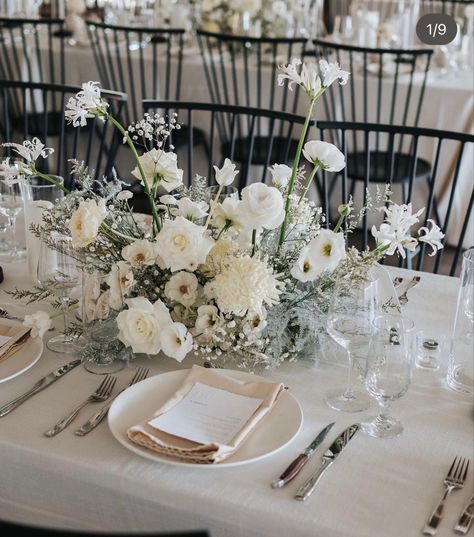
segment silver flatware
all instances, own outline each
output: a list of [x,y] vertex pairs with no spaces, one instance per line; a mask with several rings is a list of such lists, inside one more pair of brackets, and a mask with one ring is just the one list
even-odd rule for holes
[[272,488],[280,488],[296,477],[303,467],[309,460],[316,450],[326,437],[329,431],[333,426],[335,422],[332,422],[325,427],[306,448],[305,450],[294,459],[280,476],[279,478],[271,483]]
[[0,417],[3,417],[19,406],[32,396],[41,391],[53,383],[80,364],[82,360],[78,359],[68,363],[60,367],[38,381],[31,389],[8,403],[0,407]]
[[453,490],[461,489],[464,485],[465,480],[468,472],[469,460],[461,457],[455,457],[451,466],[444,480],[445,491],[440,501],[428,520],[428,521],[423,530],[424,535],[435,535],[443,514],[445,503],[448,496]]
[[460,516],[454,528],[454,532],[458,534],[465,535],[469,530],[473,522],[474,514],[474,494]]
[[399,286],[400,286],[403,281],[404,278],[399,276],[398,276],[393,279],[393,284],[395,288]]
[[322,476],[332,465],[338,456],[360,428],[360,424],[353,424],[343,431],[334,441],[328,449],[323,455],[321,464],[317,471],[315,472],[297,492],[295,496],[295,500],[304,501],[311,495]]
[[414,276],[413,278],[408,284],[405,290],[398,298],[400,305],[405,305],[408,301],[408,299],[407,292],[419,283],[421,279],[420,276]]
[[137,369],[137,370],[128,385],[111,398],[108,402],[85,423],[81,427],[75,431],[75,434],[79,436],[84,436],[97,427],[107,414],[110,407],[117,396],[121,393],[127,388],[143,380],[148,376],[149,370],[148,368],[141,367]]
[[72,412],[58,422],[50,429],[44,433],[44,436],[53,437],[65,429],[77,416],[82,408],[84,408],[87,404],[94,403],[103,402],[108,399],[114,387],[117,380],[115,376],[107,375],[95,391],[86,399],[77,406],[76,406]]

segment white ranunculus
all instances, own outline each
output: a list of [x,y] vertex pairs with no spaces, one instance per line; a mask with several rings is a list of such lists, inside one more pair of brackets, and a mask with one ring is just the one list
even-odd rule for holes
[[146,265],[154,265],[157,257],[156,244],[145,239],[139,239],[122,249],[122,258],[126,261],[133,267],[140,267]]
[[330,143],[322,141],[310,141],[305,143],[303,150],[303,154],[306,159],[314,165],[319,166],[329,172],[338,172],[345,167],[345,158],[343,153],[334,145]]
[[197,298],[198,280],[194,274],[185,271],[181,271],[172,275],[169,281],[166,283],[164,291],[166,297],[173,301],[179,302],[181,304],[186,307],[193,305]]
[[[158,180],[160,185],[168,192],[173,190],[182,184],[183,174],[183,170],[179,169],[177,165],[177,155],[172,152],[166,152],[162,150],[158,150],[154,148],[150,151],[143,154],[139,158],[148,186],[153,187]],[[136,178],[143,182],[138,166],[130,173]]]
[[255,229],[274,229],[282,223],[284,218],[284,201],[281,193],[277,188],[268,186],[263,183],[253,183],[243,189],[241,194],[242,200],[240,208],[241,214],[241,221],[246,228]]
[[276,187],[281,188],[285,188],[287,185],[292,174],[292,170],[289,166],[282,164],[274,164],[273,166],[268,168],[272,176],[272,182]]
[[51,320],[49,314],[40,310],[32,314],[25,315],[23,323],[23,326],[31,329],[30,335],[34,338],[38,337],[42,338],[52,325]]
[[193,341],[192,337],[184,324],[175,322],[176,323],[169,324],[164,328],[161,334],[162,351],[169,357],[181,362],[192,349]]
[[232,163],[230,159],[226,158],[223,165],[221,169],[214,165],[216,183],[217,182],[220,186],[228,186],[232,184],[236,176],[239,172],[235,170],[235,164]]
[[291,275],[296,279],[303,282],[314,281],[319,275],[325,271],[331,272],[336,268],[340,261],[346,257],[345,244],[343,233],[336,233],[327,229],[321,229],[319,233],[307,246],[303,248],[296,264],[291,270]]
[[243,224],[241,220],[240,209],[242,202],[236,198],[227,197],[220,203],[213,204],[213,209],[211,222],[215,228],[220,229],[227,225],[228,227],[232,227],[237,230],[241,229]]
[[186,197],[180,199],[175,201],[177,208],[172,208],[170,211],[172,215],[177,216],[182,216],[187,219],[191,221],[199,220],[207,216],[208,204],[203,201],[195,202]]
[[72,245],[76,248],[85,247],[94,242],[97,237],[100,226],[108,213],[105,204],[105,200],[100,199],[98,203],[93,199],[81,202],[77,210],[72,214],[69,225],[69,229],[71,233]]
[[204,263],[208,253],[214,244],[213,240],[205,234],[205,228],[193,223],[181,216],[177,216],[175,220],[166,220],[161,230],[156,239],[158,253],[167,268],[173,272],[181,270],[185,270],[194,271],[198,265]]

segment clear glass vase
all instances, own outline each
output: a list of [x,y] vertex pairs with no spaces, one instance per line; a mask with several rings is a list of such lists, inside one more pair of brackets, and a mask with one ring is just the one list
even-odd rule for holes
[[129,349],[118,339],[119,330],[116,321],[117,315],[123,308],[123,298],[118,273],[103,274],[103,272],[83,269],[81,311],[83,326],[83,336],[85,344],[82,350],[83,363],[86,370],[96,374],[108,374],[118,372],[126,366],[130,357]]

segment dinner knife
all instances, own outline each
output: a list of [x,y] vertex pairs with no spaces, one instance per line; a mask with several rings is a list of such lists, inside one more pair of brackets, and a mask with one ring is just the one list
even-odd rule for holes
[[335,461],[337,457],[356,433],[360,428],[360,424],[353,424],[343,431],[334,441],[322,457],[322,463],[318,469],[297,492],[295,496],[295,500],[304,501],[311,495],[320,479],[325,472]]
[[322,443],[335,422],[332,422],[324,428],[306,448],[306,449],[293,460],[281,475],[279,478],[271,483],[272,488],[281,488],[294,478],[308,461],[318,447]]
[[454,532],[458,534],[465,535],[467,534],[472,524],[474,516],[474,494],[460,516],[459,520],[454,528]]
[[81,363],[80,359],[70,362],[60,367],[41,379],[29,390],[23,394],[1,407],[0,408],[0,418],[8,414],[32,396],[41,391],[54,382],[63,376]]

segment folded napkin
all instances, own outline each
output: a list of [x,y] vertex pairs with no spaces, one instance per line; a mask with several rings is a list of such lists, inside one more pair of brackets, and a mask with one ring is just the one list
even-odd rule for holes
[[3,357],[7,358],[7,354],[11,347],[21,338],[32,329],[21,326],[4,325],[0,323],[0,362]]
[[[213,370],[194,365],[180,387],[170,399],[165,403],[146,421],[131,427],[127,433],[130,440],[137,444],[152,450],[160,454],[174,457],[187,462],[207,464],[218,463],[232,455],[241,445],[250,433],[270,410],[284,388],[283,384],[274,382],[256,381],[243,382],[224,376]],[[202,443],[168,433],[153,426],[148,422],[168,412],[179,403],[197,386],[205,385],[214,388],[261,401],[256,409],[230,442],[224,443],[214,442]]]

